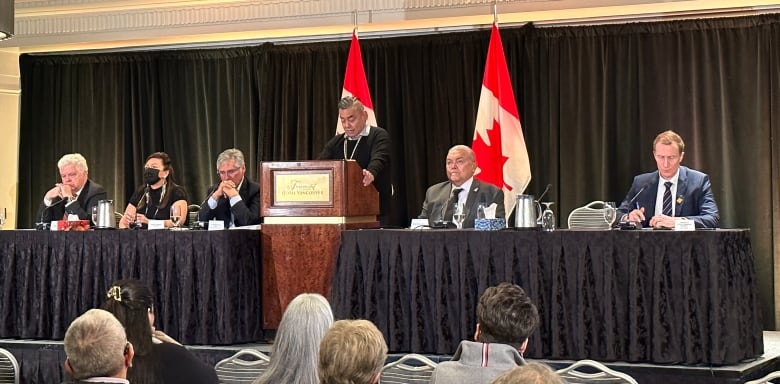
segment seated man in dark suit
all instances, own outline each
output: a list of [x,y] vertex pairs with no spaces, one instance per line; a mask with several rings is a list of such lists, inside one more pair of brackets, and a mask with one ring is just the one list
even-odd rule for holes
[[537,309],[523,289],[517,285],[505,282],[493,287],[487,288],[481,296],[477,308],[477,323],[473,341],[464,340],[460,344],[451,361],[439,363],[430,380],[430,384],[487,384],[508,370],[526,363],[522,356],[527,346],[528,338],[540,321]]
[[462,228],[473,228],[478,206],[482,204],[487,207],[493,203],[497,204],[495,218],[505,218],[504,194],[501,189],[491,184],[474,179],[474,176],[477,166],[473,150],[466,145],[456,145],[449,150],[446,159],[446,172],[449,180],[432,186],[428,188],[419,218],[428,218],[430,223],[439,222],[451,222],[455,203],[462,205],[466,215]]
[[128,368],[132,365],[134,354],[133,346],[129,343],[123,326],[111,313],[98,309],[91,309],[75,319],[70,325],[64,337],[64,348],[66,356],[65,365],[65,371],[70,380],[66,383],[80,383],[84,382],[99,383],[130,383],[126,380]]
[[653,152],[658,171],[642,174],[635,177],[631,188],[619,208],[618,218],[622,216],[621,221],[640,223],[645,227],[664,228],[675,228],[675,217],[684,217],[693,220],[696,228],[717,228],[719,224],[719,212],[713,194],[708,175],[681,165],[684,154],[684,142],[678,134],[670,130],[658,134],[653,143]]
[[47,191],[39,207],[36,218],[41,223],[47,223],[54,220],[67,219],[66,215],[78,216],[79,220],[90,220],[92,207],[96,206],[100,200],[107,200],[107,194],[103,187],[88,178],[88,168],[86,159],[78,153],[64,155],[58,162],[58,166],[62,182],[56,183],[54,187]]
[[260,190],[259,185],[245,177],[246,168],[243,153],[236,148],[223,151],[217,158],[216,165],[221,181],[218,185],[212,186],[208,191],[209,198],[201,205],[198,217],[198,221],[207,221],[213,219],[222,220],[226,228],[237,226],[255,225],[261,223],[259,208]]

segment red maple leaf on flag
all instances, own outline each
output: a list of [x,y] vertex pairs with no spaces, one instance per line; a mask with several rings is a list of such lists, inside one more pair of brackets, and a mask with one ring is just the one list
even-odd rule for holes
[[498,151],[489,150],[491,146],[501,149],[501,140],[500,125],[494,120],[492,129],[487,130],[488,139],[489,143],[486,143],[481,136],[477,136],[472,143],[472,148],[475,154],[476,160],[479,167],[478,179],[492,184],[499,187],[506,187],[512,191],[512,186],[505,184],[503,173],[504,165],[509,158],[504,156]]

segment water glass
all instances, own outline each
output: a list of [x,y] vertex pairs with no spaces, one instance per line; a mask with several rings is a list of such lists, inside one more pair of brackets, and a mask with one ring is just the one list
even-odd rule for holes
[[609,228],[611,228],[616,218],[617,210],[615,202],[605,201],[603,204],[603,211],[604,219],[608,225]]
[[98,207],[97,205],[96,205],[91,208],[91,219],[94,226],[97,226]]
[[455,223],[458,229],[462,229],[462,226],[465,219],[465,213],[462,204],[455,203],[453,218],[453,223]]
[[555,215],[550,206],[554,204],[553,202],[542,202],[541,204],[545,205],[545,209],[542,213],[541,220],[542,227],[544,231],[551,231],[555,230],[556,226],[555,219]]

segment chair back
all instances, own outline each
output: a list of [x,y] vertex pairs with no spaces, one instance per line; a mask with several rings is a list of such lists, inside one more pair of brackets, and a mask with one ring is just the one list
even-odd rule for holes
[[224,384],[245,383],[251,383],[255,380],[268,368],[270,360],[268,356],[261,352],[253,349],[242,349],[232,356],[222,360],[215,365],[215,370],[220,383]]
[[20,384],[20,370],[19,365],[15,357],[6,349],[0,348],[0,384]]
[[424,356],[417,354],[407,354],[395,362],[389,363],[382,368],[379,383],[382,384],[426,384],[428,383],[437,364]]
[[746,382],[745,384],[769,384],[772,382],[769,380],[779,379],[780,377],[780,371],[775,371],[768,374],[761,378],[754,380]]
[[568,367],[556,371],[566,383],[573,384],[638,384],[636,380],[627,374],[613,370],[596,361],[590,360],[581,360]]
[[605,230],[610,228],[604,218],[604,214],[603,201],[593,201],[582,207],[577,208],[572,211],[568,217],[568,228],[574,230],[578,229],[585,230]]

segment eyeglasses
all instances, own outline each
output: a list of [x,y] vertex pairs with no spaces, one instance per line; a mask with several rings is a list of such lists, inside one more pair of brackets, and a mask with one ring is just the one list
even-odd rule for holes
[[236,175],[241,169],[242,168],[234,168],[234,169],[223,171],[218,171],[219,175],[222,176],[232,177]]

